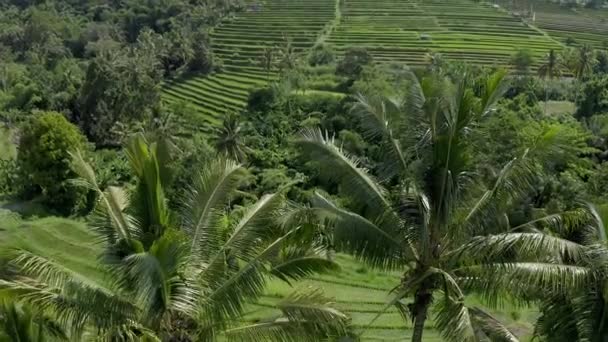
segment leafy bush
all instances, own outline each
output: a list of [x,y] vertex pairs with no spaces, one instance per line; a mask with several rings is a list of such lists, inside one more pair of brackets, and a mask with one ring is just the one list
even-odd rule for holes
[[249,97],[248,102],[248,106],[249,110],[254,111],[268,111],[271,107],[275,100],[275,95],[273,90],[268,87],[263,88],[259,88],[251,91]]
[[532,53],[528,50],[524,49],[519,49],[512,57],[511,63],[514,67],[519,75],[525,75],[529,73],[530,68],[534,61]]
[[608,79],[607,75],[602,77],[595,77],[587,81],[582,85],[582,89],[577,97],[576,102],[577,108],[576,117],[579,118],[589,117],[598,113],[608,112]]
[[84,191],[69,184],[69,180],[76,177],[70,167],[71,159],[69,152],[77,149],[81,149],[85,146],[86,140],[77,127],[70,123],[62,114],[54,112],[46,112],[37,115],[23,126],[18,146],[17,162],[24,182],[29,182],[36,187],[38,191],[43,197],[43,201],[49,208],[62,214],[70,214],[84,207]]
[[12,195],[18,192],[20,184],[19,179],[19,174],[17,164],[14,159],[0,159],[0,195]]
[[343,59],[339,62],[336,68],[336,74],[338,75],[345,76],[351,79],[355,79],[359,76],[363,69],[363,67],[372,63],[373,59],[372,55],[364,48],[351,48],[346,51]]
[[329,46],[322,44],[315,46],[310,53],[308,59],[309,65],[314,66],[325,65],[333,63],[335,59],[334,55],[334,51]]

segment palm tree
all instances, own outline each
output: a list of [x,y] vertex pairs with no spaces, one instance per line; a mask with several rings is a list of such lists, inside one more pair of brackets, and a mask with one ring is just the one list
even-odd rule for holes
[[278,64],[280,72],[289,71],[293,70],[296,66],[297,62],[297,55],[295,49],[292,44],[291,39],[287,35],[283,35],[283,44],[279,51],[279,60]]
[[579,82],[582,80],[592,72],[595,61],[594,60],[594,52],[593,48],[589,45],[583,45],[575,49],[573,48],[564,50],[562,53],[562,59],[569,70]]
[[215,144],[216,149],[220,154],[242,163],[245,160],[248,149],[242,140],[241,131],[241,127],[237,114],[230,112],[224,116],[223,124],[218,133]]
[[411,74],[411,87],[402,99],[370,99],[360,96],[355,111],[367,136],[384,151],[384,161],[375,168],[380,180],[370,174],[357,158],[349,156],[321,131],[305,131],[298,143],[303,152],[318,166],[323,177],[338,184],[342,194],[349,198],[348,210],[339,206],[320,193],[315,194],[313,204],[322,218],[334,220],[334,245],[377,268],[404,271],[401,281],[392,291],[393,297],[386,307],[394,306],[413,321],[412,342],[422,341],[424,326],[432,308],[436,327],[447,341],[476,341],[484,336],[493,340],[515,341],[516,337],[496,320],[480,309],[464,305],[464,295],[470,292],[479,292],[491,301],[496,301],[500,290],[519,280],[539,287],[548,283],[557,287],[566,286],[576,279],[576,269],[535,259],[536,253],[563,254],[570,245],[565,241],[537,232],[522,232],[542,224],[561,222],[559,215],[551,215],[514,227],[510,225],[506,215],[511,205],[530,188],[532,182],[530,162],[532,156],[543,153],[540,146],[549,146],[548,142],[538,142],[539,151],[532,150],[509,162],[489,184],[481,180],[470,163],[471,146],[469,139],[472,130],[483,117],[492,113],[493,105],[505,89],[504,72],[498,72],[482,82],[477,98],[466,78],[455,84],[443,76],[432,75],[419,80]]
[[260,67],[262,67],[266,74],[267,82],[270,78],[270,74],[272,70],[275,66],[276,60],[276,47],[265,47],[261,56],[260,57],[258,62]]
[[244,170],[234,162],[220,158],[206,166],[194,183],[185,193],[181,212],[171,212],[164,194],[168,185],[159,165],[171,161],[161,160],[155,143],[148,143],[143,135],[138,135],[128,143],[126,151],[137,182],[131,194],[120,188],[100,189],[94,172],[79,153],[74,153],[74,168],[82,178],[78,183],[96,192],[100,203],[90,225],[99,235],[104,248],[99,260],[108,273],[108,284],[91,284],[49,260],[21,250],[13,261],[21,274],[17,278],[0,281],[1,290],[24,302],[31,303],[65,323],[74,337],[92,334],[109,339],[121,341],[144,335],[151,339],[212,341],[220,334],[239,340],[269,341],[305,337],[310,339],[345,334],[346,316],[326,304],[330,302],[317,291],[298,292],[277,305],[282,315],[254,325],[238,326],[237,320],[243,313],[246,303],[256,300],[262,293],[270,276],[292,282],[315,272],[333,269],[337,266],[324,258],[314,245],[294,244],[292,240],[300,228],[275,223],[277,218],[289,212],[282,193],[266,195],[245,210],[241,218],[232,224],[226,224],[225,217],[229,199],[235,194]]
[[[561,74],[561,62],[558,56],[552,48],[548,54],[547,54],[545,62],[539,67],[538,72],[539,77],[546,81],[547,79],[552,80],[557,76],[558,78]],[[546,83],[545,86],[545,115],[547,111],[548,92],[548,88]]]

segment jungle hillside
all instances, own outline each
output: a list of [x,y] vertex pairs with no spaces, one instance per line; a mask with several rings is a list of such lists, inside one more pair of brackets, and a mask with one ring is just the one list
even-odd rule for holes
[[315,341],[608,342],[608,1],[599,0],[0,0],[0,342],[106,341],[111,342],[310,342]]

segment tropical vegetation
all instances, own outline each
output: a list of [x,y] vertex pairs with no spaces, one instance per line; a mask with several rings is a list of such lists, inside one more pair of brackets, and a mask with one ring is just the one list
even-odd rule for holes
[[0,341],[606,341],[606,223],[608,212],[608,57],[605,1],[496,0],[410,1],[325,0],[90,2],[48,1],[5,1],[0,8]]

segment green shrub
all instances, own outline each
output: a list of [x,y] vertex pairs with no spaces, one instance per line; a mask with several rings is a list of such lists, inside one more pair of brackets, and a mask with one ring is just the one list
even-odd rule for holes
[[22,127],[20,140],[18,146],[17,163],[23,178],[22,181],[31,183],[42,196],[43,203],[50,209],[62,214],[70,214],[85,207],[85,191],[70,184],[69,180],[76,177],[71,169],[69,152],[85,147],[86,140],[77,127],[70,123],[62,114],[54,112],[46,112],[35,116]]
[[251,91],[249,96],[248,103],[248,109],[252,111],[269,111],[276,99],[274,91],[271,88],[267,87],[265,88],[259,88]]
[[20,188],[19,174],[19,170],[16,161],[13,159],[0,159],[0,195],[12,195],[18,192]]
[[608,112],[608,76],[600,77],[596,76],[584,83],[576,99],[577,111],[575,115],[578,118],[585,118],[600,113]]
[[336,68],[336,74],[338,75],[347,77],[351,79],[356,79],[362,71],[364,66],[372,63],[373,59],[372,55],[364,48],[350,48],[345,54],[343,59],[339,62]]
[[314,47],[310,53],[308,59],[309,65],[314,66],[325,65],[333,63],[335,59],[334,52],[329,46],[323,44],[319,44]]

